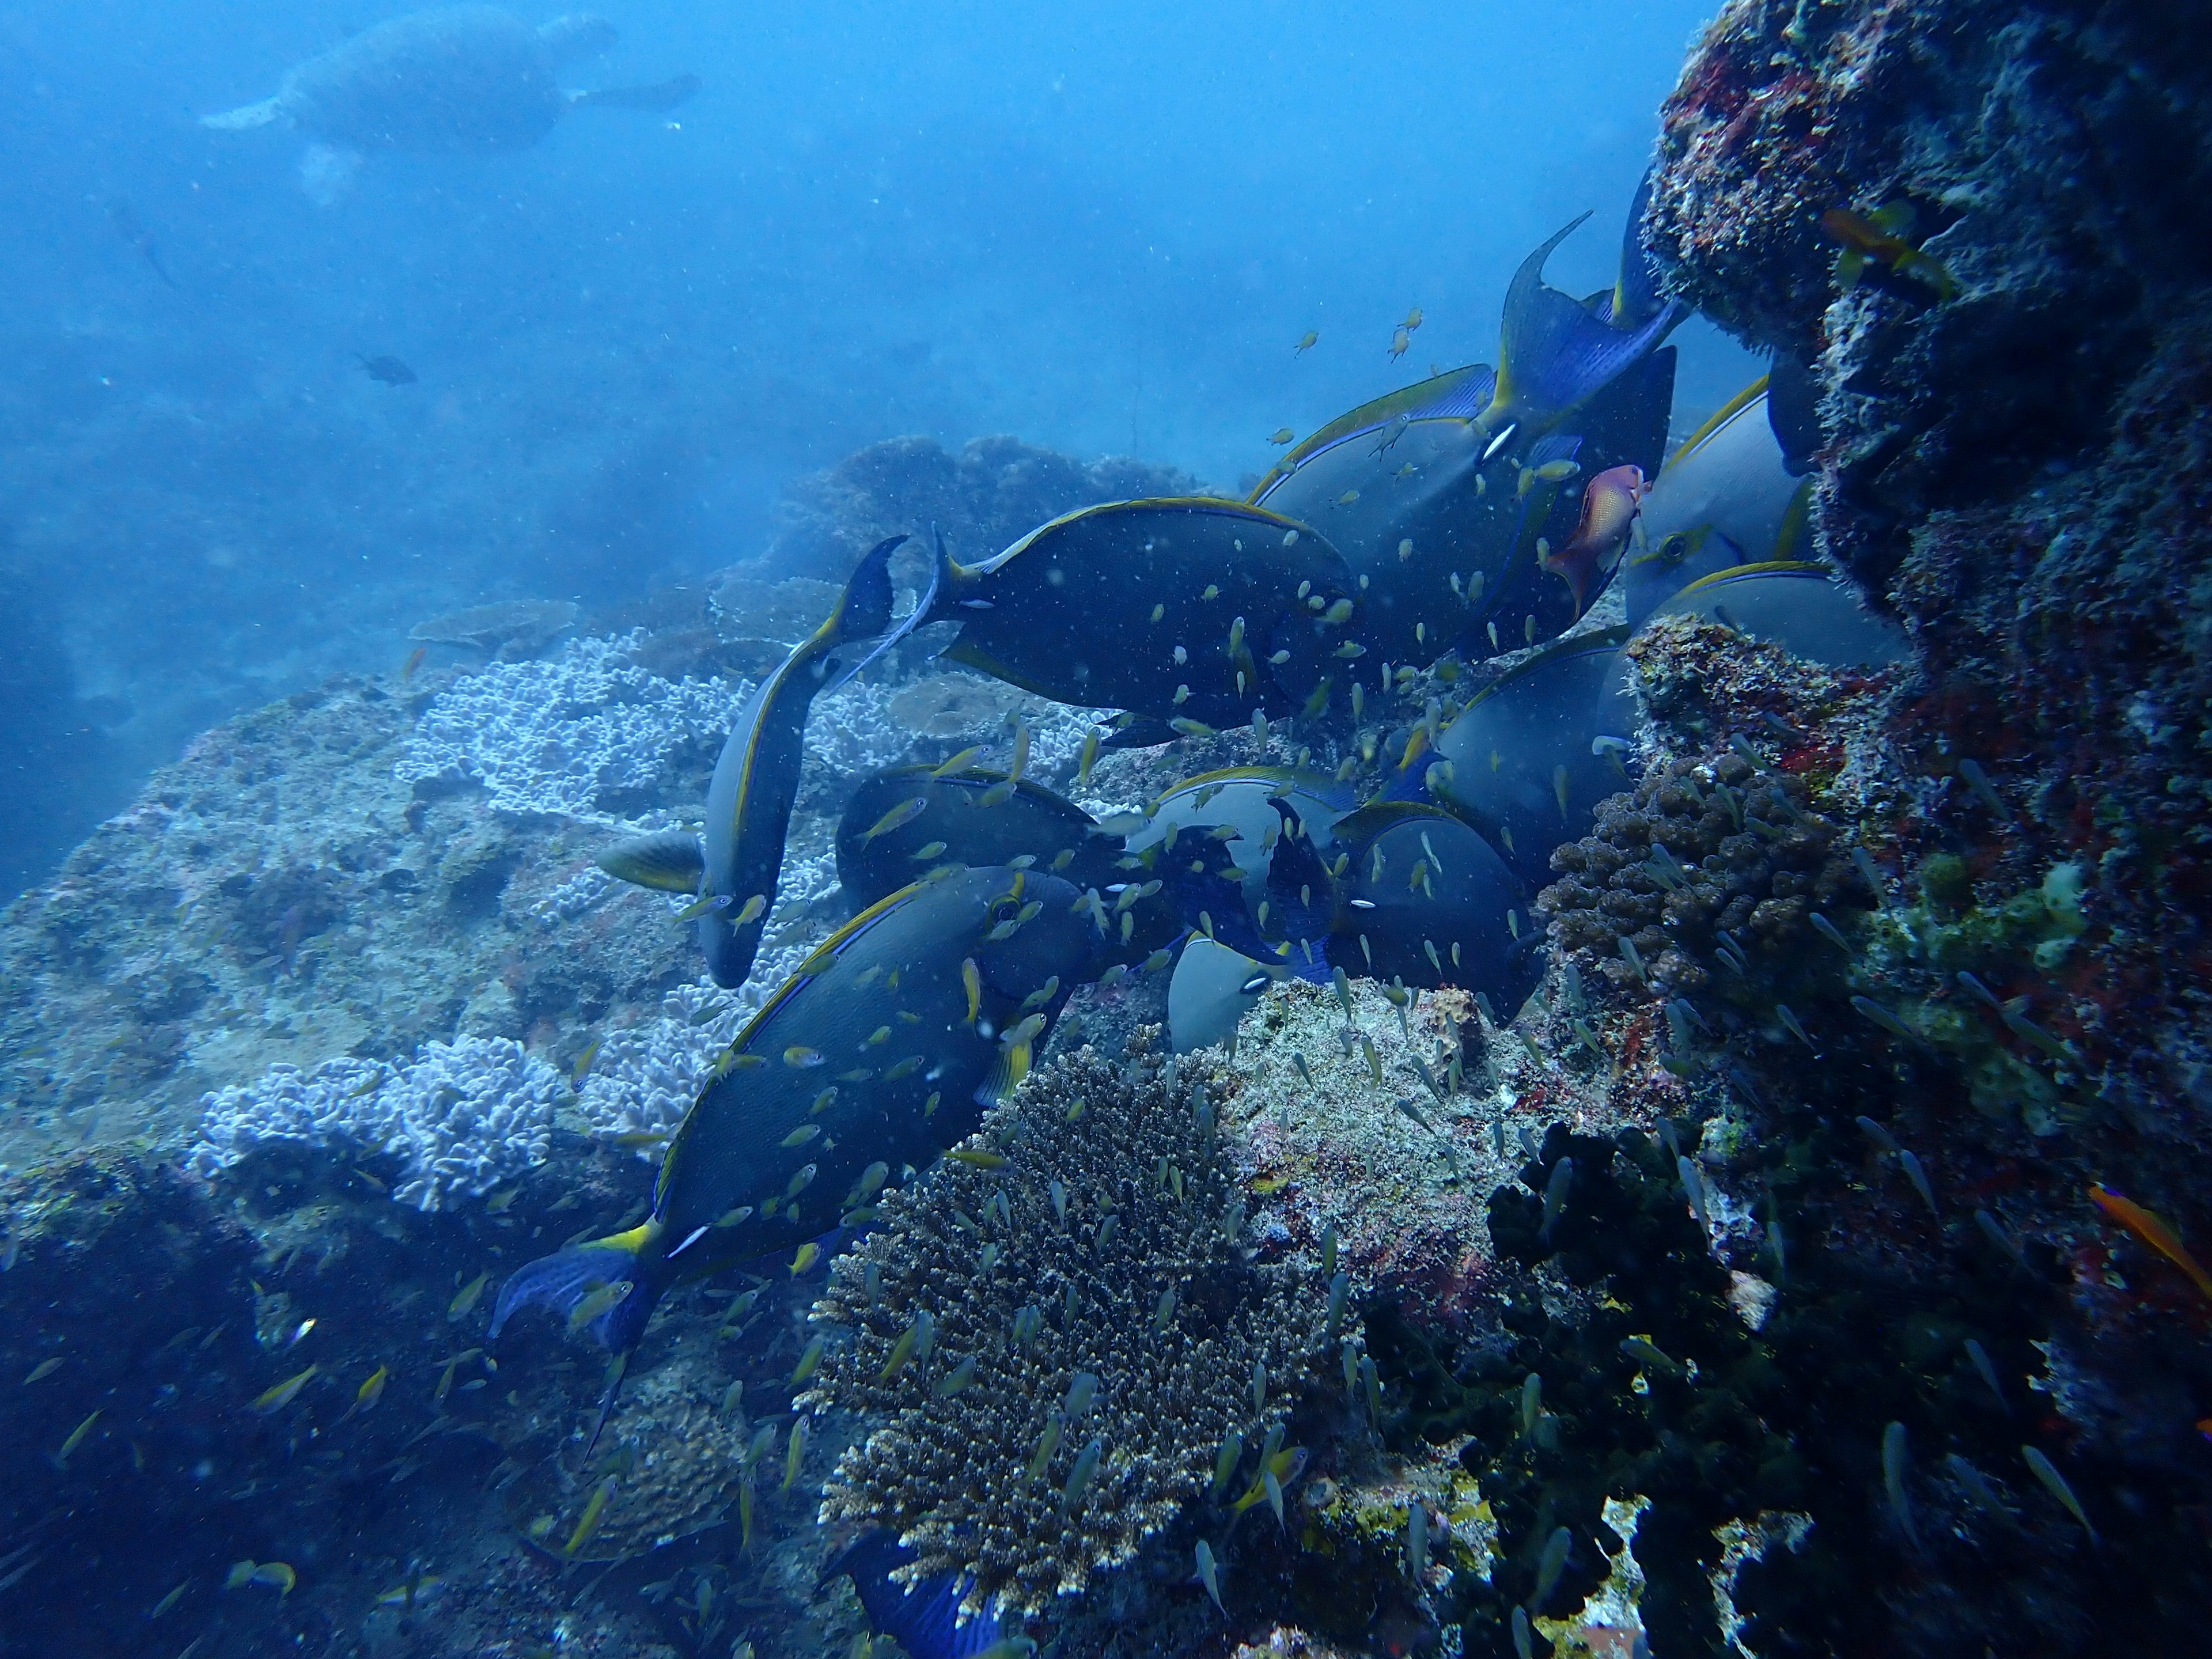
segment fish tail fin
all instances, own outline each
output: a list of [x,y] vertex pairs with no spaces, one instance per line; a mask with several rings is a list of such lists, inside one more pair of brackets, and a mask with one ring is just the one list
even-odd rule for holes
[[1599,568],[1600,549],[1595,544],[1577,537],[1545,556],[1542,561],[1544,568],[1562,579],[1570,592],[1577,619],[1587,611],[1593,583],[1601,574]]
[[1300,957],[1296,943],[1327,939],[1335,920],[1338,901],[1336,883],[1296,813],[1279,799],[1273,802],[1283,825],[1269,867],[1267,884],[1271,909],[1282,917],[1284,937],[1293,942],[1292,963],[1294,972]]
[[913,611],[895,627],[891,620],[893,595],[888,565],[892,553],[910,538],[903,532],[878,543],[864,558],[849,580],[838,606],[817,636],[827,648],[857,641],[874,640],[872,647],[824,684],[823,690],[833,690],[847,682],[901,642],[927,618],[937,589],[936,577]]
[[1513,420],[1543,428],[1555,422],[1656,349],[1680,317],[1680,307],[1669,301],[1633,326],[1622,326],[1543,281],[1543,264],[1560,242],[1589,216],[1586,212],[1546,241],[1522,262],[1509,288],[1502,318],[1497,389],[1481,422],[1487,430],[1500,431]]
[[592,1294],[611,1285],[629,1284],[631,1292],[602,1313],[586,1327],[604,1346],[625,1353],[641,1336],[665,1284],[647,1266],[647,1251],[656,1229],[650,1220],[636,1229],[565,1249],[524,1265],[502,1285],[494,1310],[488,1339],[495,1341],[508,1321],[525,1308],[542,1305],[565,1319]]
[[667,830],[624,839],[599,854],[594,861],[605,873],[634,884],[657,890],[682,893],[699,893],[704,877],[704,855],[700,838],[688,831]]
[[1868,256],[1862,249],[1853,246],[1845,248],[1839,256],[1837,270],[1838,286],[1847,291],[1858,286],[1863,278],[1868,263]]
[[881,540],[865,556],[848,579],[838,605],[825,625],[830,644],[878,636],[890,628],[893,597],[889,566],[890,555],[910,538],[902,533]]
[[200,118],[199,125],[205,128],[219,131],[242,131],[256,129],[273,124],[283,112],[279,97],[271,96],[231,110]]

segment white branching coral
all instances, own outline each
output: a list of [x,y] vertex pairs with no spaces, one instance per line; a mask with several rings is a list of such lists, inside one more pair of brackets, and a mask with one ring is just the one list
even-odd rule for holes
[[550,814],[594,822],[613,821],[599,805],[604,794],[652,789],[663,782],[673,757],[685,746],[720,743],[751,690],[748,683],[719,679],[668,681],[633,663],[629,657],[643,635],[635,633],[577,639],[549,657],[520,662],[495,662],[456,680],[431,700],[407,738],[393,774],[400,782],[481,783],[495,811],[519,815]]
[[187,1167],[210,1178],[266,1145],[286,1142],[321,1150],[397,1157],[404,1165],[392,1197],[426,1211],[445,1208],[464,1197],[478,1196],[545,1160],[562,1079],[556,1069],[510,1039],[465,1036],[452,1043],[429,1042],[410,1060],[391,1064],[348,1056],[327,1060],[311,1073],[279,1064],[252,1085],[233,1085],[203,1097],[202,1138],[187,1156]]

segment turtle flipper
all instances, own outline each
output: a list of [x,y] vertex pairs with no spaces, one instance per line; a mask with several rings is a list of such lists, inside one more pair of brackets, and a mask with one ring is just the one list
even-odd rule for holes
[[228,112],[200,118],[200,125],[206,128],[222,131],[241,131],[255,129],[274,124],[283,112],[280,97],[274,95]]
[[600,106],[659,112],[671,110],[688,100],[701,89],[704,82],[696,75],[687,74],[654,83],[568,94],[571,103],[576,106]]

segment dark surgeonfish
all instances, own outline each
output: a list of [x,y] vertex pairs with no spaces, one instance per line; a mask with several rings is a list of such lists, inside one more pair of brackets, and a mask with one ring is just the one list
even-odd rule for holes
[[1522,881],[1534,890],[1551,880],[1549,858],[1554,847],[1587,834],[1598,800],[1631,787],[1620,757],[1629,747],[1623,734],[1601,729],[1604,694],[1629,629],[1620,626],[1577,635],[1532,657],[1477,696],[1437,736],[1432,750],[1410,750],[1391,795],[1419,795],[1422,786],[1469,821]]
[[1638,625],[1671,594],[1703,577],[1740,565],[1801,558],[1810,544],[1808,514],[1814,480],[1793,471],[1773,426],[1768,377],[1763,377],[1738,394],[1693,433],[1662,469],[1644,503],[1638,536],[1623,561],[1622,574],[1629,622]]
[[1081,509],[1050,521],[981,563],[965,567],[941,556],[933,621],[959,621],[962,630],[945,657],[1060,702],[1123,708],[1180,730],[1323,712],[1344,665],[1334,654],[1357,609],[1356,586],[1342,558],[1322,533],[1267,509],[1225,500],[1192,497],[1137,500]]
[[689,75],[652,85],[577,93],[560,87],[556,71],[568,62],[605,52],[617,40],[616,29],[602,19],[571,13],[538,27],[490,5],[463,4],[418,10],[380,23],[289,70],[275,95],[201,120],[208,128],[237,131],[284,122],[329,143],[355,148],[440,153],[495,152],[526,147],[542,138],[570,108],[587,105],[665,110],[694,94],[701,82]]
[[1700,614],[1739,633],[1771,642],[1805,660],[1838,668],[1873,668],[1906,659],[1911,654],[1909,639],[1897,623],[1869,610],[1856,592],[1822,565],[1805,561],[1772,560],[1728,568],[1698,578],[1667,599],[1652,612],[1652,619],[1676,614]]
[[356,352],[356,362],[369,379],[393,386],[416,384],[419,378],[410,366],[394,356],[380,355],[373,357]]
[[[624,841],[599,856],[599,866],[617,878],[660,890],[697,893],[699,939],[711,976],[725,988],[741,986],[750,973],[769,914],[773,908],[799,775],[805,720],[814,696],[839,684],[909,633],[928,612],[928,594],[896,629],[891,627],[890,554],[908,538],[902,535],[882,541],[862,559],[830,617],[758,686],[732,731],[710,781],[702,839],[667,831]],[[841,653],[872,643],[866,654],[839,669]]]
[[952,770],[916,763],[880,769],[860,781],[843,811],[834,842],[839,879],[850,902],[862,908],[939,865],[1012,865],[1018,860],[1084,887],[1118,879],[1113,864],[1122,850],[1121,838],[1106,835],[1084,809],[1030,779],[1012,779],[1006,772],[967,765]]
[[1271,852],[1261,904],[1212,915],[1211,933],[1188,941],[1170,984],[1168,1012],[1171,1040],[1178,1052],[1221,1041],[1270,984],[1289,976],[1326,984],[1340,970],[1350,978],[1379,978],[1414,989],[1450,986],[1483,993],[1504,1007],[1518,1007],[1541,976],[1540,935],[1526,915],[1523,884],[1474,830],[1446,811],[1427,804],[1380,800],[1335,822],[1333,857],[1324,860],[1283,803],[1284,833]]
[[1525,258],[1510,283],[1502,316],[1499,368],[1490,404],[1476,418],[1496,442],[1516,432],[1526,439],[1556,429],[1606,386],[1650,356],[1685,313],[1678,305],[1658,301],[1647,276],[1631,281],[1629,270],[1646,270],[1638,234],[1648,178],[1629,220],[1623,278],[1611,292],[1582,301],[1544,283],[1543,268],[1551,252],[1590,216],[1587,212],[1569,223]]
[[884,769],[861,782],[841,820],[836,842],[840,882],[856,906],[872,902],[895,884],[970,866],[1002,865],[1058,876],[1087,895],[1084,904],[1098,934],[1102,958],[1131,963],[1176,945],[1204,904],[1218,902],[1213,888],[1182,880],[1147,883],[1151,872],[1127,856],[1124,841],[1073,804],[1034,781],[980,768],[944,769],[909,765]]
[[1253,493],[1254,502],[1322,528],[1344,556],[1363,592],[1355,641],[1386,663],[1425,666],[1452,647],[1475,660],[1555,635],[1596,597],[1589,582],[1553,581],[1546,556],[1573,538],[1583,493],[1572,483],[1626,465],[1654,472],[1664,453],[1675,356],[1659,343],[1680,313],[1656,298],[1638,233],[1642,194],[1624,242],[1622,275],[1613,291],[1579,302],[1541,283],[1542,262],[1572,224],[1526,260],[1510,290],[1501,326],[1500,370],[1471,365],[1389,394],[1339,417],[1291,450]]
[[641,1335],[654,1304],[672,1286],[868,1219],[876,1193],[905,1165],[921,1170],[977,1127],[985,1107],[1018,1084],[1100,942],[1077,889],[1055,876],[1000,867],[970,869],[901,890],[862,913],[817,949],[726,1050],[667,1148],[647,1219],[633,1229],[572,1247],[524,1266],[501,1288],[491,1326],[494,1337],[519,1310],[540,1304],[583,1323],[605,1346],[626,1353]]
[[1502,1007],[1517,1007],[1541,977],[1540,931],[1527,909],[1525,885],[1479,832],[1450,811],[1425,803],[1382,800],[1337,822],[1339,902],[1328,950],[1330,961],[1353,976],[1372,976],[1426,989],[1448,985],[1486,992]]
[[165,285],[173,290],[179,287],[161,257],[154,232],[141,221],[130,202],[118,198],[110,199],[106,205],[108,216],[116,234],[131,246]]
[[909,1584],[893,1578],[891,1573],[917,1559],[917,1552],[899,1543],[894,1532],[873,1528],[861,1534],[831,1559],[821,1575],[817,1592],[838,1576],[848,1576],[876,1635],[892,1638],[912,1659],[972,1659],[996,1649],[1004,1638],[1000,1620],[987,1608],[962,1622],[959,1609],[969,1584],[957,1575],[941,1574]]

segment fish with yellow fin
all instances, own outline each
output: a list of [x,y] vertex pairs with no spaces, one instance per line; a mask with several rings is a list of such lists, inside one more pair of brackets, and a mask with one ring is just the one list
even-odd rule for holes
[[[568,1248],[523,1267],[501,1288],[490,1328],[494,1338],[522,1308],[542,1304],[621,1354],[634,1347],[657,1303],[671,1287],[770,1253],[793,1253],[838,1227],[845,1194],[872,1168],[927,1167],[974,1131],[984,1110],[1027,1071],[1032,1050],[1100,951],[1120,945],[1097,935],[1073,884],[1039,871],[985,866],[890,894],[833,934],[751,1020],[731,1047],[735,1055],[817,1054],[831,1073],[866,1056],[868,1082],[840,1088],[825,1104],[818,1067],[775,1063],[718,1069],[681,1123],[660,1166],[649,1217],[637,1227]],[[1023,1005],[1056,975],[1060,987],[1025,1018]],[[818,1126],[823,1134],[790,1145],[794,1129]],[[593,1301],[617,1285],[627,1289],[619,1300]],[[918,1069],[896,1064],[916,1054],[926,1062]]]
[[830,616],[763,680],[733,726],[710,781],[702,836],[667,830],[625,841],[601,853],[597,862],[611,875],[648,888],[699,896],[687,919],[695,920],[709,972],[719,985],[733,989],[744,983],[757,954],[767,912],[773,908],[797,788],[808,712],[815,696],[842,684],[928,617],[935,586],[902,622],[893,627],[890,556],[908,538],[901,534],[879,543],[861,560]]
[[1845,208],[1832,208],[1822,213],[1820,222],[1823,234],[1843,249],[1838,259],[1838,284],[1847,290],[1867,280],[1871,270],[1885,270],[1933,294],[1938,302],[1952,300],[1959,291],[1955,277],[1942,261],[1923,251],[1913,234],[1917,216],[1910,202],[1894,201],[1864,216]]
[[2110,1218],[2181,1270],[2208,1300],[2212,1300],[2212,1277],[2185,1247],[2175,1230],[2160,1217],[2123,1194],[2093,1182],[2087,1192],[2091,1200]]

